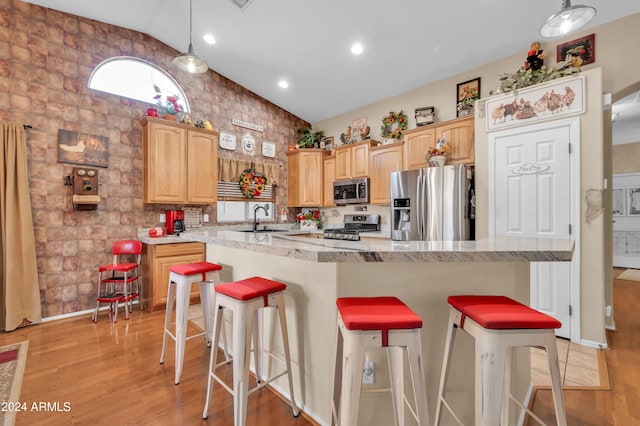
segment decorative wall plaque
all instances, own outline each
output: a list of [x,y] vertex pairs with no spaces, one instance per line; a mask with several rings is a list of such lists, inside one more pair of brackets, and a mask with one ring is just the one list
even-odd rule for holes
[[231,150],[235,150],[236,148],[236,135],[228,132],[221,131],[219,137],[219,146],[224,149]]
[[262,141],[262,154],[265,158],[266,157],[274,158],[276,149],[275,143],[270,142],[266,141]]
[[248,133],[247,133],[243,136],[242,140],[242,144],[243,152],[246,154],[252,155],[254,154],[256,142],[252,135]]

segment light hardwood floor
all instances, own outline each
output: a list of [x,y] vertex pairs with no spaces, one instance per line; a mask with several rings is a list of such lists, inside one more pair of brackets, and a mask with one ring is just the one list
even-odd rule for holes
[[[111,327],[106,313],[101,313],[98,324],[93,324],[89,315],[31,326],[0,335],[1,345],[29,339],[29,350],[20,398],[30,408],[33,402],[58,403],[60,411],[30,411],[17,414],[16,425],[96,425],[101,424],[124,425],[190,425],[203,424],[224,426],[233,424],[233,397],[218,385],[214,389],[208,420],[202,420],[210,349],[198,338],[188,341],[181,383],[174,386],[174,346],[171,340],[164,365],[159,364],[164,316],[164,312],[142,313],[136,308],[129,321],[125,321],[123,310],[115,326]],[[248,425],[313,425],[302,415],[294,419],[290,406],[268,389],[263,389],[249,396]],[[227,381],[231,375],[232,366],[225,366],[223,375]],[[63,403],[68,403],[70,408],[65,412]]]
[[[614,313],[616,330],[607,332],[608,349],[604,351],[606,357],[609,375],[610,389],[593,390],[567,389],[563,391],[567,412],[567,421],[569,425],[591,426],[625,426],[640,425],[640,282],[615,279],[614,284]],[[554,424],[553,406],[550,390],[540,390],[536,392],[533,411],[549,424]],[[613,274],[617,275],[620,271]]]

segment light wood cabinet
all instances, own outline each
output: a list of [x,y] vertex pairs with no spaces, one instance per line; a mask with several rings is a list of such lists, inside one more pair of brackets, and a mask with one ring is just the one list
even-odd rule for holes
[[474,151],[475,143],[475,138],[474,117],[470,116],[442,123],[436,129],[436,140],[445,138],[450,147],[447,153],[447,164],[473,164],[475,160],[475,155]]
[[369,176],[369,153],[370,147],[377,145],[377,141],[371,140],[363,141],[339,146],[334,149],[336,161],[335,164],[335,179],[338,180]]
[[335,179],[335,164],[336,160],[335,155],[331,155],[324,158],[323,163],[323,206],[335,206],[333,199],[333,183]]
[[287,152],[287,207],[318,207],[322,205],[323,199],[323,159],[327,152],[325,149],[300,149]]
[[474,116],[469,117],[465,117],[445,122],[436,123],[403,132],[405,145],[404,148],[404,155],[405,169],[414,169],[429,166],[425,155],[429,149],[434,148],[438,139],[445,138],[449,146],[449,150],[447,153],[447,164],[473,164],[475,160],[474,147],[475,143],[474,134]]
[[392,144],[374,147],[370,149],[370,204],[386,205],[390,204],[390,173],[403,170],[403,166],[404,142],[397,142]]
[[146,117],[141,122],[143,130],[143,199],[145,203],[196,204],[211,204],[217,201],[218,162],[217,157],[218,133],[192,126]]
[[[145,283],[144,293],[145,305],[151,311],[165,307],[167,299],[169,273],[169,267],[175,265],[196,262],[200,262],[205,260],[205,243],[188,243],[162,244],[144,244],[143,269],[143,279]],[[192,301],[199,301],[199,290],[197,286],[192,286]]]

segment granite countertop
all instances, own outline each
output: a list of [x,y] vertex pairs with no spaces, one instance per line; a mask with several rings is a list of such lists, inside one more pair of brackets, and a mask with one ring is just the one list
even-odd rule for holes
[[199,242],[316,262],[493,262],[571,261],[574,244],[572,240],[560,239],[499,237],[486,238],[475,241],[391,241],[388,231],[366,233],[366,238],[361,241],[332,240],[319,238],[322,231],[301,231],[291,225],[280,225],[268,226],[280,232],[241,232],[242,229],[250,229],[250,226],[215,226],[189,229],[179,236],[149,237],[147,228],[139,230],[138,237],[144,244],[164,244],[186,242]]

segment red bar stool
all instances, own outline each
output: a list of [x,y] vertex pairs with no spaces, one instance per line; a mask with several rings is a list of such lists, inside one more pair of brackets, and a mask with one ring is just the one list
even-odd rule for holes
[[427,399],[420,330],[422,326],[422,319],[396,297],[346,297],[337,299],[338,317],[336,357],[334,375],[333,400],[331,425],[348,426],[357,425],[360,397],[362,391],[362,375],[366,348],[387,348],[389,360],[389,372],[396,424],[404,425],[404,406],[406,398],[404,393],[403,348],[407,351],[414,396],[414,406],[412,412],[419,425],[429,425]]
[[[205,406],[203,412],[203,418],[207,419],[214,380],[234,396],[234,426],[242,426],[246,424],[247,403],[249,394],[267,385],[272,381],[286,374],[288,376],[290,405],[294,416],[298,416],[299,412],[295,402],[291,371],[291,367],[284,299],[285,284],[260,277],[254,277],[215,286],[216,296],[213,337],[214,341],[211,353]],[[274,308],[278,310],[284,350],[284,360],[272,353],[264,352],[285,364],[286,370],[269,378],[264,379],[262,369],[262,345],[259,327],[254,330],[254,322],[259,323],[258,313],[264,308]],[[229,362],[227,361],[217,364],[216,355],[220,332],[224,330],[223,309],[229,309],[233,314],[233,384],[229,387],[215,372],[216,368]],[[254,344],[254,351],[257,385],[249,391],[249,368],[252,336]]]
[[509,298],[502,296],[457,295],[448,297],[450,308],[449,323],[438,395],[435,424],[440,424],[443,406],[451,413],[458,423],[462,424],[445,399],[446,386],[456,331],[459,327],[475,339],[475,424],[486,426],[509,425],[509,405],[511,398],[525,411],[540,423],[544,423],[511,395],[509,389],[513,347],[545,347],[548,356],[557,424],[561,426],[566,426],[566,417],[562,393],[555,334],[554,330],[562,325],[555,319]]
[[[169,266],[170,273],[166,308],[162,350],[160,364],[164,363],[165,352],[168,336],[176,342],[175,349],[175,384],[179,384],[183,365],[185,344],[186,341],[199,336],[204,336],[207,346],[211,346],[210,284],[220,283],[219,271],[223,268],[220,265],[208,262],[197,262],[192,263]],[[187,327],[191,288],[192,284],[198,284],[205,329],[204,331],[187,337]],[[174,303],[175,299],[176,323],[171,322]],[[171,331],[171,327],[175,324],[175,335]]]

